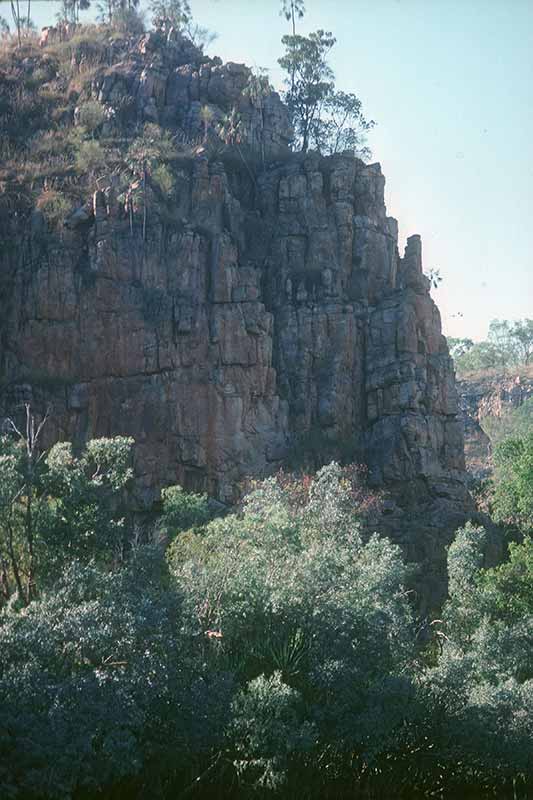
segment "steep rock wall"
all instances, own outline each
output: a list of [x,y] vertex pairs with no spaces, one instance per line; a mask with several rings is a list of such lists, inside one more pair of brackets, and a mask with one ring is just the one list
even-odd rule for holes
[[[72,68],[81,72],[85,59],[91,60],[90,79],[57,110],[67,126],[79,124],[81,106],[90,98],[103,104],[106,116],[99,135],[125,151],[143,123],[155,122],[171,132],[181,155],[171,164],[175,188],[166,198],[151,187],[143,204],[125,204],[120,161],[111,174],[100,175],[96,193],[85,189],[90,182],[78,176],[75,190],[85,201],[56,228],[48,226],[41,210],[19,200],[35,191],[0,185],[0,415],[20,413],[24,402],[52,412],[46,430],[50,442],[62,437],[80,445],[90,436],[133,435],[138,504],[150,505],[163,485],[177,483],[231,502],[245,477],[268,475],[283,465],[319,465],[334,459],[367,464],[370,484],[387,492],[380,529],[400,542],[408,559],[421,564],[418,584],[427,603],[436,604],[445,590],[445,546],[473,508],[465,488],[463,437],[453,367],[423,267],[420,237],[411,236],[400,258],[396,220],[387,217],[380,164],[367,165],[348,153],[329,157],[290,153],[288,115],[280,99],[245,66],[208,58],[181,37],[164,41],[160,33],[109,41],[99,50],[102,63],[94,69],[95,51],[82,42],[72,50]],[[17,62],[17,76],[51,75],[57,92],[63,77],[53,57],[45,52]],[[67,170],[45,179],[61,190],[73,175]],[[238,137],[226,138],[226,125],[237,121]]]
[[482,374],[462,379],[457,382],[459,396],[460,412],[464,428],[466,466],[471,478],[483,479],[491,475],[493,444],[486,428],[490,431],[490,426],[486,421],[502,419],[511,411],[519,408],[533,397],[533,371],[527,367],[516,367],[514,371],[510,368],[506,374]]
[[55,237],[45,233],[38,212],[10,260],[11,283],[3,328],[2,361],[5,407],[36,391],[52,400],[57,434],[78,441],[88,436],[130,433],[136,440],[139,481],[146,491],[176,481],[230,500],[243,476],[265,474],[279,467],[297,443],[305,449],[306,437],[319,431],[329,457],[351,450],[353,457],[368,464],[374,485],[390,485],[416,479],[427,484],[460,488],[464,466],[462,438],[452,366],[422,266],[420,238],[410,237],[403,259],[398,256],[396,222],[386,215],[380,165],[366,165],[349,154],[324,158],[311,154],[265,168],[256,182],[200,155],[181,168],[173,221],[151,221],[146,243],[135,233],[113,197],[112,184],[95,194],[89,221]]

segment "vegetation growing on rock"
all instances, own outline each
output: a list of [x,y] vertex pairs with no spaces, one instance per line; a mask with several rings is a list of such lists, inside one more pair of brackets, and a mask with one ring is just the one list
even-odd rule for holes
[[[157,30],[145,34],[134,2],[103,2],[106,25],[71,27],[88,0],[64,0],[61,20],[36,47],[18,13],[17,40],[5,47],[0,60],[1,171],[0,402],[6,435],[0,439],[0,795],[17,800],[172,797],[451,797],[477,795],[522,798],[532,791],[533,678],[532,435],[502,442],[488,505],[514,541],[501,565],[490,566],[492,528],[461,526],[447,552],[448,596],[443,608],[445,544],[469,514],[479,520],[465,490],[462,436],[451,360],[429,288],[437,273],[423,274],[420,237],[410,236],[403,258],[398,254],[396,221],[386,215],[382,170],[355,157],[368,124],[356,95],[336,90],[326,56],[335,38],[322,30],[303,38],[295,28],[306,8],[301,0],[281,4],[293,34],[285,38],[286,107],[261,73],[204,55],[186,1],[154,0]],[[489,347],[455,343],[465,357],[531,360],[528,319],[518,326],[493,325]],[[284,464],[313,467],[312,473],[253,480]],[[30,401],[43,409],[53,401],[54,413],[44,426],[31,414]],[[361,458],[369,463],[365,472],[330,460]],[[241,499],[236,483],[249,476],[252,480]]]

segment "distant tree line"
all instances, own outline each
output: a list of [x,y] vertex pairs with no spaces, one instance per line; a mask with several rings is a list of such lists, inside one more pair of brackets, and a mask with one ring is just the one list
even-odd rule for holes
[[528,366],[533,364],[533,319],[528,318],[512,322],[505,320],[493,320],[490,324],[487,340],[479,342],[466,338],[448,338],[448,344],[457,369],[460,373],[491,369],[504,369],[520,366]]

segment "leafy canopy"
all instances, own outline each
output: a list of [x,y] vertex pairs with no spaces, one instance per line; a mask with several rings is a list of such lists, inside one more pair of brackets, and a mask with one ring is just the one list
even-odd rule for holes
[[121,559],[128,536],[127,490],[132,474],[130,463],[133,440],[126,438],[90,440],[79,456],[75,456],[70,443],[56,443],[48,453],[39,449],[40,428],[35,428],[33,417],[28,416],[28,431],[16,438],[9,436],[0,439],[0,558],[1,590],[5,601],[16,595],[20,603],[27,603],[38,595],[39,591],[54,582],[67,563],[73,559],[89,560],[94,557],[103,563]]
[[525,531],[533,531],[533,431],[520,438],[508,438],[496,447],[494,456],[495,466],[495,473],[493,499],[493,504],[496,520],[516,525]]
[[286,74],[286,90],[284,98],[292,118],[297,144],[304,153],[311,147],[325,154],[331,154],[346,150],[356,150],[363,156],[370,155],[368,150],[361,150],[365,133],[373,127],[374,122],[366,120],[362,113],[361,102],[355,94],[336,90],[333,72],[327,60],[329,53],[337,39],[329,32],[319,30],[306,36],[293,34],[284,36],[281,41],[285,47],[285,53],[278,62]]

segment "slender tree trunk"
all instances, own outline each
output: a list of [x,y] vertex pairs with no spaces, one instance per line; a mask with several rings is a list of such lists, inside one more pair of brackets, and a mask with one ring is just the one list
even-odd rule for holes
[[310,115],[307,113],[303,121],[302,144],[302,152],[306,153],[308,149],[309,143],[309,135],[310,131],[311,119]]
[[[295,15],[294,0],[291,3],[291,8],[292,26],[293,38],[296,34],[295,21]],[[295,70],[294,59],[293,64],[291,70],[291,92],[294,93],[295,77]]]
[[5,600],[8,600],[11,594],[9,585],[8,570],[6,562],[2,556],[0,563],[1,564],[0,571],[0,582],[1,592]]
[[27,605],[27,601],[24,592],[17,559],[15,554],[13,540],[13,532],[11,524],[8,524],[8,549],[13,573],[19,596],[24,605]]
[[242,161],[250,176],[255,186],[256,182],[255,177],[249,165],[244,156],[240,147],[240,145],[236,144],[236,148]]
[[28,548],[28,576],[27,595],[28,601],[32,599],[34,595],[34,585],[35,581],[34,570],[35,566],[34,559],[34,546],[33,527],[32,504],[32,489],[31,485],[32,481],[30,481],[30,485],[28,487],[28,492],[25,517],[25,529]]
[[19,0],[16,0],[16,5],[14,1],[15,0],[11,0],[11,7],[13,19],[17,30],[18,45],[20,49],[21,43],[21,36],[20,23],[21,25],[20,15]]
[[143,192],[143,227],[142,234],[143,242],[147,241],[146,240],[146,225],[147,217],[146,178],[146,161],[143,162],[143,176],[142,180]]

